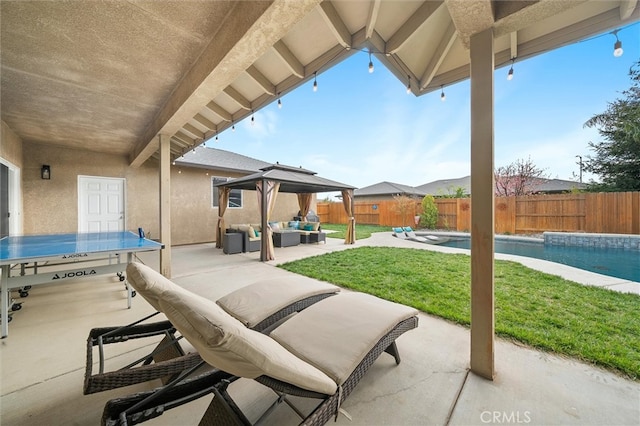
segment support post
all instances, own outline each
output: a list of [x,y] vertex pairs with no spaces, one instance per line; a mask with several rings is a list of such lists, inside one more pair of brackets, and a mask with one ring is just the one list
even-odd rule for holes
[[170,136],[163,134],[158,135],[159,140],[160,152],[159,181],[160,221],[160,240],[164,245],[164,249],[160,250],[160,273],[166,277],[171,279],[171,188],[170,167],[171,163],[170,152]]
[[260,260],[263,262],[267,261],[267,253],[268,247],[267,233],[265,232],[267,228],[267,216],[268,208],[267,204],[268,196],[267,192],[268,190],[268,182],[263,179],[262,182],[261,205],[261,224],[262,230],[261,243]]
[[471,371],[485,378],[493,380],[494,374],[494,190],[494,76],[494,43],[493,30],[490,28],[472,36],[470,46],[471,106],[471,190],[472,198],[471,221],[471,346],[470,361]]

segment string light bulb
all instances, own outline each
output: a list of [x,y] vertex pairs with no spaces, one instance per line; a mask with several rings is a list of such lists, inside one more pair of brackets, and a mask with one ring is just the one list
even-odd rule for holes
[[406,92],[407,94],[411,94],[411,78],[409,74],[408,76],[408,80]]
[[282,109],[282,103],[280,97],[277,102],[277,105],[279,109]]
[[441,86],[441,93],[440,98],[443,103],[446,99],[446,96],[443,89],[443,86]]
[[374,71],[374,67],[371,56],[372,53],[370,49],[369,51],[369,64],[368,69],[369,73],[373,73]]
[[314,76],[313,91],[316,92],[317,92],[318,88],[317,81],[317,72],[314,72]]
[[618,57],[622,56],[624,52],[622,48],[622,43],[618,38],[617,34],[619,30],[615,30],[610,34],[612,34],[616,37],[616,41],[614,44],[614,51],[613,53],[614,57]]
[[253,111],[252,112],[251,121],[251,125],[254,126],[255,124],[255,119]]
[[235,125],[232,121],[232,132],[235,132]]
[[507,79],[509,81],[511,81],[513,79],[514,73],[513,65],[514,65],[515,58],[512,58],[511,61],[512,63],[510,68],[508,72]]

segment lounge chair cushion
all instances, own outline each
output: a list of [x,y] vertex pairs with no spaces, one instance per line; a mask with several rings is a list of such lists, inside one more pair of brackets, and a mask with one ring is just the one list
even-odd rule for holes
[[266,375],[305,389],[331,395],[337,391],[336,383],[316,368],[295,356],[268,336],[249,329],[228,314],[214,302],[183,289],[147,266],[137,263],[131,263],[127,268],[127,275],[135,278],[130,281],[131,285],[148,300],[153,300],[158,303],[160,310],[196,349],[202,358],[213,366],[234,375],[250,378]]
[[334,285],[317,281],[303,281],[295,277],[285,277],[271,280],[263,280],[242,288],[218,299],[216,303],[228,313],[243,323],[246,327],[253,328],[264,319],[280,311],[295,302],[308,297],[329,293],[337,293],[340,289]]
[[140,295],[152,305],[157,311],[161,311],[159,303],[159,295],[168,288],[175,284],[162,275],[150,268],[137,263],[132,263],[127,266],[126,275],[128,283],[132,285]]
[[317,367],[341,386],[369,351],[390,331],[400,322],[418,314],[416,309],[388,301],[362,293],[342,293],[340,295],[328,298],[307,308],[275,329],[270,336],[298,357]]

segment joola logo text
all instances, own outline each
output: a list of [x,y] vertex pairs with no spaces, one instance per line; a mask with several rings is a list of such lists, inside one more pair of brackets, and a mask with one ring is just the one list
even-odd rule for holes
[[88,255],[87,253],[84,253],[80,254],[74,254],[66,255],[62,256],[62,259],[77,258],[84,257],[88,257]]
[[95,275],[96,271],[92,269],[93,270],[83,270],[71,272],[68,272],[64,273],[61,277],[59,274],[55,274],[52,278],[52,280],[62,279],[83,277],[84,276]]

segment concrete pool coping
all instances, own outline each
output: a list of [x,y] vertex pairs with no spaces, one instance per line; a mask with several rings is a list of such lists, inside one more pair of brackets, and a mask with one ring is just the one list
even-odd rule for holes
[[[640,294],[640,283],[633,281],[601,274],[562,264],[545,260],[509,254],[495,253],[495,259],[515,261],[535,270],[559,276],[565,279],[587,285],[596,286],[618,292]],[[429,235],[448,237],[470,238],[470,234],[461,232],[433,231],[435,232],[417,231],[416,234],[424,236]],[[434,244],[423,244],[426,248],[447,253],[458,253],[469,254],[470,250],[441,246]],[[535,242],[544,242],[543,238],[505,235],[496,235],[494,238],[514,241]]]

